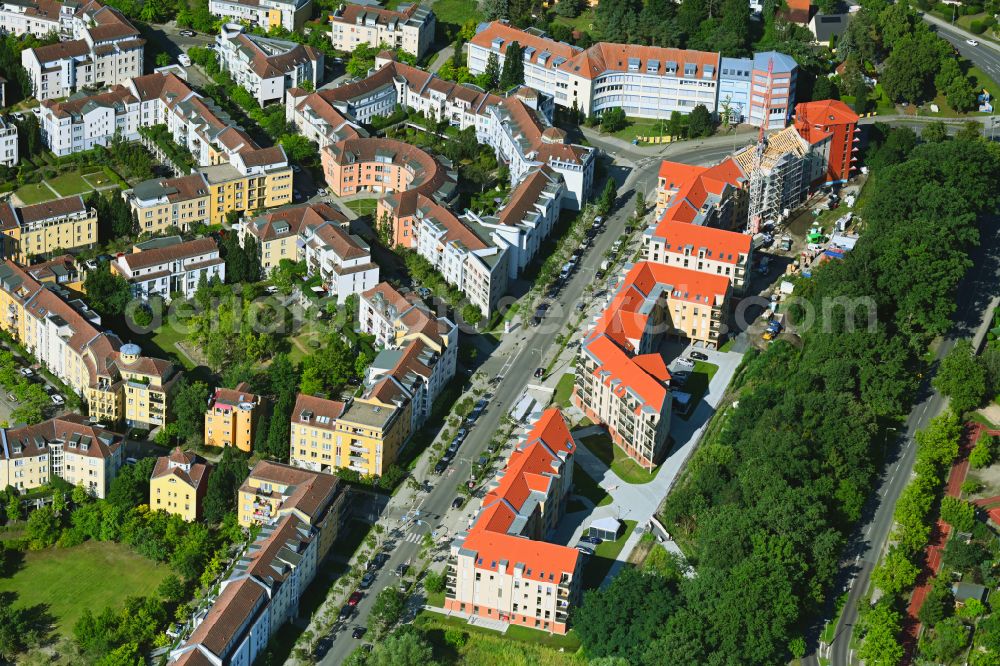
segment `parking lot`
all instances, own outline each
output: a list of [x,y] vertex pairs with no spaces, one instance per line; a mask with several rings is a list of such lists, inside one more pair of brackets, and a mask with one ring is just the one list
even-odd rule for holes
[[[12,353],[20,375],[29,381],[41,385],[50,396],[51,404],[45,411],[45,416],[49,418],[66,412],[65,405],[65,398],[54,385],[45,378],[38,370],[37,365],[33,366],[15,350],[10,347],[6,342],[0,340],[0,348]],[[12,414],[20,406],[20,402],[10,389],[2,388],[0,392],[0,420],[12,425]]]

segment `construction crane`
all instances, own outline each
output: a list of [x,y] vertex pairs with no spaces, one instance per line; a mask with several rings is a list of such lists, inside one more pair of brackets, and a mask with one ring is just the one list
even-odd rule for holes
[[[749,189],[749,200],[748,223],[746,232],[751,235],[755,235],[760,231],[764,209],[765,176],[763,170],[763,163],[767,142],[765,134],[765,128],[769,121],[774,62],[772,57],[768,63],[768,71],[763,110],[750,178]],[[750,104],[753,102],[753,82],[751,82]]]

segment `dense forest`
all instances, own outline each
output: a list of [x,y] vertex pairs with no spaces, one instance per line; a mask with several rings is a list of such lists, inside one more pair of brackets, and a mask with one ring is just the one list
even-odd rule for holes
[[[623,657],[636,664],[775,664],[806,650],[801,636],[826,601],[846,539],[875,483],[889,427],[898,427],[916,393],[929,342],[949,329],[955,309],[956,286],[970,266],[969,252],[978,244],[980,218],[997,208],[1000,151],[968,130],[953,138],[918,144],[910,131],[879,129],[870,155],[879,166],[863,194],[861,213],[865,227],[859,244],[843,261],[829,263],[795,287],[802,304],[789,312],[800,321],[808,308],[817,317],[811,328],[801,331],[801,345],[780,341],[758,356],[746,358],[736,381],[740,404],[722,415],[722,430],[698,449],[686,474],[666,502],[663,519],[687,552],[698,575],[664,584],[644,573],[648,593],[636,592],[635,580],[587,596],[575,618],[590,656]],[[843,307],[822,307],[851,299],[870,299],[876,316],[872,325],[849,326]]]

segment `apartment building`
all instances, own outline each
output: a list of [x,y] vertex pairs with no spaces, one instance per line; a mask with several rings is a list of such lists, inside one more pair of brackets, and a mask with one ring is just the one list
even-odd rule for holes
[[142,355],[141,348],[133,344],[123,344],[114,334],[101,330],[101,317],[80,300],[72,298],[62,286],[52,283],[40,283],[14,262],[7,260],[0,267],[0,326],[19,341],[38,361],[81,396],[87,407],[90,418],[105,423],[124,423],[130,427],[148,428],[166,423],[169,391],[181,374],[170,362]]
[[43,100],[41,105],[40,124],[42,139],[57,156],[64,156],[77,152],[89,150],[97,146],[107,146],[116,135],[129,140],[138,137],[139,117],[136,106],[138,101],[126,85],[116,85],[110,90],[88,96],[82,96],[60,101],[51,99]]
[[4,0],[0,5],[0,31],[20,36],[28,33],[40,39],[53,33],[66,38],[72,37],[75,5],[71,3],[64,4],[55,0]]
[[518,93],[487,109],[489,120],[480,139],[495,150],[498,161],[506,163],[509,169],[512,186],[518,184],[534,171],[545,166],[561,176],[565,184],[562,200],[562,206],[572,210],[579,210],[588,198],[592,187],[596,154],[593,148],[566,143],[566,132],[549,125],[547,119],[528,103],[533,98],[529,91],[522,89]]
[[251,665],[283,625],[298,618],[300,600],[339,532],[343,519],[347,492],[332,475],[314,473],[262,460],[254,468],[240,490],[241,525],[261,525],[257,539],[239,558],[206,614],[192,617],[196,627],[187,640],[170,652],[171,663],[190,666],[212,664]]
[[349,223],[345,217],[338,211],[326,203],[318,203],[295,205],[278,209],[255,217],[243,217],[238,228],[241,243],[245,243],[248,236],[256,241],[260,249],[260,260],[263,273],[267,275],[284,260],[295,262],[305,259],[300,240],[300,234],[307,225],[315,227],[328,223],[340,225]]
[[794,126],[799,135],[810,144],[812,153],[822,156],[820,160],[824,164],[822,176],[812,178],[813,185],[827,186],[833,184],[846,182],[855,170],[860,142],[860,135],[857,130],[859,116],[840,100],[823,100],[798,104],[795,108]]
[[370,247],[363,239],[344,230],[348,223],[338,212],[340,219],[313,224],[309,222],[303,224],[299,233],[301,258],[305,261],[309,275],[319,275],[327,292],[342,301],[352,294],[360,294],[378,284],[379,268],[372,260]]
[[[761,106],[767,93],[767,76],[762,81],[754,73],[759,59],[755,56],[749,68],[728,65],[720,75],[720,54],[700,51],[600,42],[585,50],[552,39],[543,33],[521,30],[500,21],[483,24],[468,45],[468,68],[473,75],[484,72],[491,53],[496,54],[502,66],[508,46],[516,41],[523,49],[525,85],[552,96],[556,104],[564,108],[577,110],[587,115],[599,115],[610,108],[622,108],[628,116],[643,118],[668,118],[675,111],[686,114],[701,104],[711,111],[720,108],[720,100],[732,99],[726,106],[734,106],[746,99],[745,122],[759,122],[750,107],[751,90]],[[772,80],[772,109],[784,108],[785,119],[794,96],[794,68],[786,78],[782,72]],[[770,54],[762,54],[765,74]],[[784,67],[787,56],[773,54],[782,58],[779,68]],[[768,117],[776,122],[780,112],[776,111]]]
[[689,269],[708,274],[724,276],[730,280],[734,294],[745,294],[752,258],[752,239],[749,234],[682,222],[665,220],[648,229],[643,239],[644,260],[650,262]]
[[211,237],[198,238],[190,241],[184,241],[178,236],[158,238],[135,244],[130,254],[122,254],[110,263],[111,271],[120,275],[128,281],[133,296],[145,302],[154,297],[160,297],[168,304],[177,293],[183,298],[192,298],[202,280],[209,282],[214,279],[222,283],[225,279],[225,263],[221,256],[217,242]]
[[83,486],[92,497],[104,498],[123,462],[124,436],[106,429],[86,424],[83,417],[77,414],[68,414],[30,426],[16,426],[12,428],[0,428],[0,483],[5,487],[13,487],[22,493],[49,483],[53,477],[58,477],[75,486]]
[[31,277],[39,283],[57,285],[78,292],[83,292],[83,283],[85,276],[73,255],[64,254],[47,261],[26,266],[24,270]]
[[358,138],[345,140],[325,146],[320,152],[326,181],[332,193],[338,196],[347,196],[363,192],[385,193],[390,192],[414,191],[446,201],[452,198],[456,190],[456,176],[437,159],[415,146],[394,139],[382,138]]
[[[11,167],[17,165],[19,161],[18,142],[18,126],[11,122],[0,115],[0,165]],[[0,105],[3,101],[3,97],[0,93]]]
[[246,23],[252,26],[261,28],[266,31],[278,26],[293,32],[299,32],[311,16],[313,4],[312,0],[209,0],[209,12],[218,17]]
[[478,514],[469,530],[458,535],[451,544],[446,575],[445,608],[469,619],[480,618],[520,625],[559,634],[568,632],[570,608],[580,600],[581,561],[579,552],[574,548],[540,540],[551,536],[563,513],[573,481],[573,460],[577,446],[559,409],[546,410],[512,453],[501,478],[491,484]]
[[172,228],[187,230],[198,224],[210,225],[212,217],[210,211],[210,186],[204,175],[199,173],[172,178],[159,178],[140,182],[134,187],[124,191],[122,195],[136,214],[138,224],[141,232],[155,235]]
[[411,399],[391,376],[367,390],[362,398],[355,398],[347,403],[299,394],[292,415],[290,453],[290,464],[314,471],[329,472],[342,468],[348,468],[364,476],[380,476],[385,468],[394,462],[399,449],[411,432]]
[[370,388],[386,377],[391,376],[406,390],[411,400],[411,432],[415,432],[425,423],[438,397],[453,378],[457,367],[458,327],[446,317],[437,317],[414,296],[405,297],[386,282],[361,294],[359,305],[359,319],[362,331],[376,336],[376,343],[384,348],[375,358],[367,373],[366,386]]
[[201,519],[203,501],[207,488],[211,468],[192,453],[183,451],[180,447],[176,447],[166,456],[158,457],[150,478],[150,487],[149,508],[154,511],[162,510],[169,514],[177,515],[187,522],[193,522]]
[[248,453],[252,452],[255,439],[263,415],[267,408],[264,398],[251,392],[248,384],[242,382],[233,389],[217,387],[209,401],[204,418],[204,441],[206,446],[226,447],[231,446]]
[[257,525],[273,527],[289,516],[294,516],[321,532],[319,558],[323,559],[337,536],[344,519],[348,500],[348,489],[333,475],[262,459],[253,468],[239,489],[238,498],[238,516],[240,525],[247,528]]
[[716,347],[720,341],[727,316],[728,301],[731,290],[730,280],[724,276],[650,262],[639,262],[630,268],[606,310],[585,336],[580,352],[572,402],[592,420],[606,425],[614,443],[645,469],[652,469],[666,457],[672,405],[669,388],[670,373],[657,347],[667,338],[686,338],[710,348]]
[[216,40],[215,53],[222,70],[228,72],[235,82],[249,92],[262,107],[271,102],[283,102],[286,89],[302,87],[307,83],[314,88],[318,88],[322,82],[324,67],[324,54],[309,46],[290,41],[264,37],[246,33],[243,25],[232,23],[222,26]]
[[504,249],[509,260],[508,274],[510,278],[517,278],[535,258],[542,243],[547,239],[559,217],[566,189],[562,177],[545,165],[532,172],[521,181],[511,194],[510,198],[496,215],[482,216],[472,212],[468,213],[468,218],[489,231],[492,242],[498,247]]
[[436,17],[432,10],[414,3],[399,5],[394,11],[370,4],[341,4],[330,16],[331,27],[330,32],[333,47],[339,51],[353,52],[356,47],[362,44],[377,48],[383,46],[392,49],[401,49],[420,59],[435,40]]
[[656,195],[655,214],[657,220],[684,222],[702,226],[712,226],[725,229],[742,231],[746,226],[748,177],[732,158],[727,158],[713,167],[702,167],[664,160],[659,167]]
[[0,250],[3,256],[25,263],[35,257],[51,257],[55,251],[78,250],[92,248],[98,241],[98,224],[96,210],[88,207],[80,195],[27,206],[15,207],[11,198],[0,204]]
[[728,112],[730,124],[746,123],[758,128],[763,125],[765,129],[781,129],[788,124],[794,104],[798,69],[796,61],[790,56],[774,51],[754,53],[753,58],[721,58],[721,70],[718,99],[715,110],[721,120]]
[[33,96],[41,101],[68,96],[80,90],[120,84],[142,74],[145,39],[141,38],[139,31],[115,9],[92,0],[79,6],[72,18],[73,39],[49,45],[27,49],[21,52],[21,64],[27,71],[32,84]]

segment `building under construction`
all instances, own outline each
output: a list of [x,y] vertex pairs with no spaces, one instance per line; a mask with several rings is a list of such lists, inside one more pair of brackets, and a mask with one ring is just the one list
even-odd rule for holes
[[[760,157],[759,180],[759,194],[753,191],[750,197],[759,198],[759,209],[754,217],[759,217],[759,223],[778,222],[789,212],[806,200],[812,180],[822,173],[824,161],[810,150],[810,144],[802,138],[792,125],[764,139],[763,151]],[[756,144],[752,144],[736,153],[733,157],[742,172],[753,180],[758,158]]]

